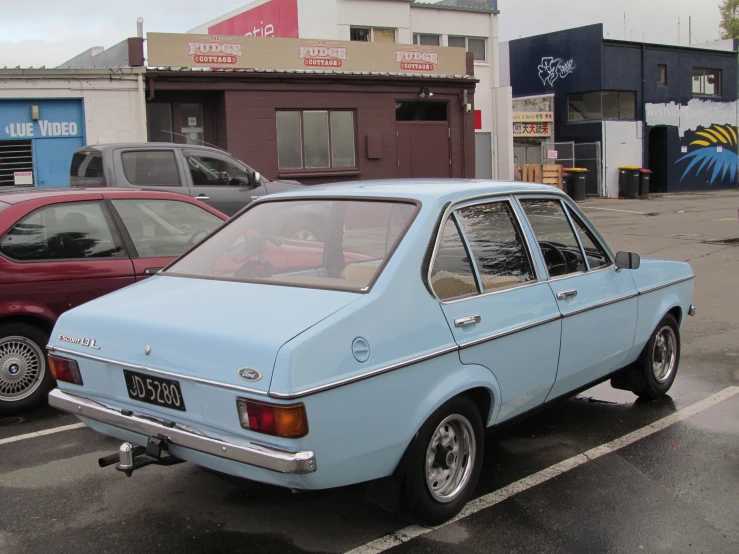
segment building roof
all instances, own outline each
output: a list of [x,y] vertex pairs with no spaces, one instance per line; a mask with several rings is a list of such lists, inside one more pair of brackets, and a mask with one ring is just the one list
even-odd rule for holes
[[455,75],[399,72],[372,72],[324,70],[302,70],[280,69],[237,69],[203,68],[163,67],[148,67],[147,72],[154,72],[192,74],[243,74],[304,75],[333,76],[371,77],[390,78],[402,78],[448,80],[459,80],[478,81],[474,76],[466,75]]
[[[310,196],[330,196],[334,195],[345,196],[399,198],[430,202],[453,202],[472,196],[481,195],[508,194],[520,192],[560,192],[557,188],[546,185],[507,181],[451,179],[392,179],[388,180],[360,181],[322,185],[309,186]],[[289,192],[274,194],[269,197],[305,196],[307,190],[303,188]]]
[[469,11],[482,13],[495,14],[499,13],[497,0],[442,0],[438,2],[433,2],[415,1],[411,0],[411,7],[419,8],[440,9],[459,11]]

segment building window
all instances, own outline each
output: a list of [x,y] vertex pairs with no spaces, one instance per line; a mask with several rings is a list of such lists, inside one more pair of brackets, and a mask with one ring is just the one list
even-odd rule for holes
[[657,67],[658,71],[657,84],[661,86],[667,86],[667,66],[663,64],[659,64]]
[[147,114],[149,142],[173,142],[172,107],[171,103],[147,103]]
[[632,91],[596,91],[598,92],[578,93],[568,95],[568,122],[599,120],[636,120],[636,93]]
[[356,27],[350,27],[350,41],[366,42],[393,43],[396,43],[396,29],[392,28],[378,28]]
[[278,166],[280,170],[293,169],[315,169],[352,168],[356,167],[354,119],[354,113],[350,111],[306,110],[302,111],[277,111],[277,122]]
[[431,34],[414,34],[414,44],[419,45],[436,46],[440,46],[440,36]]
[[475,61],[486,61],[486,39],[484,38],[465,37],[457,36],[448,36],[448,47],[456,47],[465,48],[467,52],[471,52]]
[[701,68],[694,68],[693,71],[692,89],[694,94],[698,95],[713,96],[721,96],[721,70]]

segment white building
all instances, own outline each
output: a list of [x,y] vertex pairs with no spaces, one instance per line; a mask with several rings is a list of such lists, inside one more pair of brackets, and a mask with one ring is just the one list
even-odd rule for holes
[[189,33],[364,41],[463,47],[474,54],[475,62],[475,76],[479,81],[475,91],[476,159],[477,178],[513,179],[511,89],[499,85],[498,22],[497,0],[446,0],[436,3],[425,3],[408,0],[255,0],[242,7],[191,29]]
[[143,68],[117,68],[113,69],[0,69],[0,186],[28,186],[51,187],[68,185],[72,154],[77,148],[90,144],[147,140],[146,115],[143,87]]

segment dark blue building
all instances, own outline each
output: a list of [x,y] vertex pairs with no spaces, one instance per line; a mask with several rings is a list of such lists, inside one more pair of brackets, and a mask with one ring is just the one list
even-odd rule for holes
[[555,95],[555,137],[556,141],[601,142],[603,147],[603,190],[589,190],[590,194],[618,195],[618,166],[637,165],[653,170],[651,192],[692,191],[736,187],[739,181],[739,161],[737,123],[737,86],[739,82],[739,59],[736,52],[651,44],[603,39],[603,25],[599,24],[510,41],[510,79],[514,98],[548,94]]

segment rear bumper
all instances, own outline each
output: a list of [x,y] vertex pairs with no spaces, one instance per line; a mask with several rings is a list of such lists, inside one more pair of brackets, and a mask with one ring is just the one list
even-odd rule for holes
[[251,443],[244,445],[233,444],[203,436],[179,428],[166,426],[162,423],[133,414],[127,415],[92,401],[54,389],[49,394],[49,405],[72,414],[144,436],[165,436],[169,443],[221,458],[285,474],[308,474],[317,471],[314,452],[289,452],[278,450],[262,445]]

